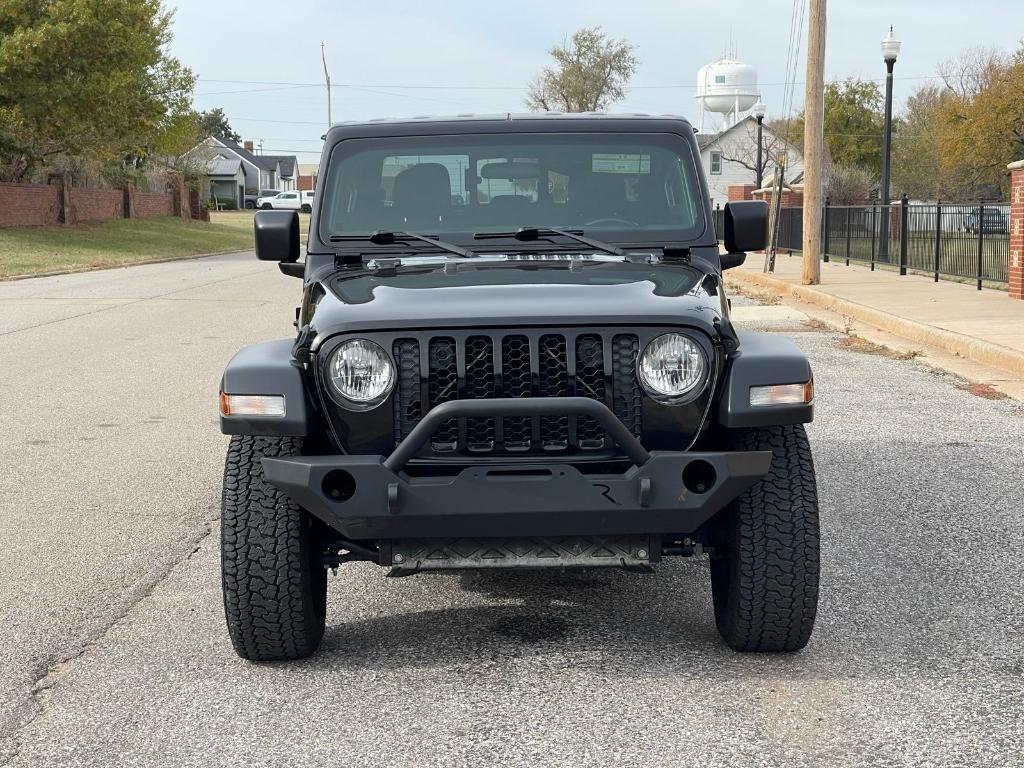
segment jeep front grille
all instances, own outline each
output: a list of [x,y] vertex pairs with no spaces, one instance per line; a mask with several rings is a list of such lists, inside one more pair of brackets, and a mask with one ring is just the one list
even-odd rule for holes
[[[605,402],[634,435],[641,436],[641,391],[634,372],[640,342],[636,334],[616,332],[511,331],[507,332],[458,332],[402,335],[394,339],[392,349],[398,372],[394,402],[394,440],[400,443],[430,408],[449,400],[529,397],[584,396]],[[561,453],[599,451],[612,448],[601,426],[593,418],[550,415],[531,417],[467,418],[447,420],[434,434],[427,453],[435,455],[466,453]]]

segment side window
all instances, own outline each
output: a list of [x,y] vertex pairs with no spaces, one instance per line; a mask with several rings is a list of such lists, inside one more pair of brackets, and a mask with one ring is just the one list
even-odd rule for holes
[[720,175],[722,172],[722,152],[718,151],[712,151],[710,154],[710,173],[713,175]]
[[723,74],[719,74],[715,76],[715,84],[726,84],[726,76]]

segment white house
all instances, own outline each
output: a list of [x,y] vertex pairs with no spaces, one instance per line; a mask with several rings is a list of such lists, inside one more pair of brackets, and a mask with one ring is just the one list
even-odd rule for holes
[[[717,134],[697,134],[702,166],[707,179],[712,206],[728,202],[728,187],[735,185],[752,184],[756,181],[757,125],[755,117],[749,116]],[[785,179],[787,183],[800,180],[804,172],[802,152],[799,147],[791,145],[787,146],[783,139],[770,130],[767,125],[763,125],[762,141],[764,170],[763,175],[763,185],[771,182],[776,170],[775,158],[785,152],[786,158]]]

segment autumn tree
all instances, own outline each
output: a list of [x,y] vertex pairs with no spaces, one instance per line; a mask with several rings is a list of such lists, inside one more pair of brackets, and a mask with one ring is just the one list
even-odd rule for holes
[[191,112],[192,73],[166,52],[171,38],[171,16],[157,0],[3,0],[0,15],[0,175],[16,181],[30,175],[34,168],[64,155],[106,164],[137,164],[153,153],[163,134],[180,123],[180,116]]
[[[883,99],[877,83],[850,78],[842,82],[826,84],[824,96],[824,140],[832,161],[845,167],[860,167],[874,171],[881,167],[882,137],[884,124]],[[790,144],[803,147],[804,115],[802,111],[792,121],[789,133]]]
[[577,30],[568,41],[550,50],[553,63],[543,69],[527,89],[526,108],[536,111],[586,112],[604,110],[624,97],[627,84],[639,65],[633,45],[622,39],[613,39],[605,35],[599,26]]
[[1024,158],[1024,45],[1014,55],[1000,54],[989,49],[970,49],[940,67],[947,96],[942,102],[937,134],[937,142],[943,171],[956,174],[974,189],[975,196],[993,196],[1009,192],[1006,164]]

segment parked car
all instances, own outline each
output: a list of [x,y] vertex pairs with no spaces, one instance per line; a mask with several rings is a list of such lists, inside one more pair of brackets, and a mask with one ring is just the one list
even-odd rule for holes
[[[738,330],[732,322],[722,273],[766,245],[767,205],[761,201],[729,202],[723,212],[725,254],[719,250],[693,128],[682,118],[575,115],[420,120],[334,126],[326,135],[322,162],[325,203],[313,213],[302,262],[298,212],[262,210],[255,214],[256,254],[302,282],[296,336],[244,348],[227,364],[220,386],[220,429],[231,436],[224,472],[221,565],[227,626],[236,653],[254,662],[312,655],[325,631],[327,572],[360,560],[388,568],[392,577],[459,569],[613,567],[646,574],[665,558],[710,556],[712,603],[718,629],[728,645],[739,651],[795,651],[809,642],[818,600],[819,544],[815,470],[804,424],[813,420],[812,368],[798,347],[782,335]],[[461,204],[452,199],[475,177]]]
[[307,213],[311,213],[314,200],[314,191],[310,190],[301,191],[301,211]]
[[977,207],[965,217],[962,226],[962,230],[967,233],[978,234],[979,230],[979,217],[981,221],[982,234],[1004,234],[1008,231],[1006,217],[1002,212],[995,208],[984,208],[982,215]]
[[300,210],[302,206],[302,202],[298,191],[285,191],[266,197],[260,197],[257,201],[257,208],[265,210],[275,209],[280,210]]
[[246,194],[244,200],[244,206],[248,209],[253,209],[257,208],[257,202],[260,198],[273,197],[279,194],[280,190],[272,189],[262,189],[256,194]]

